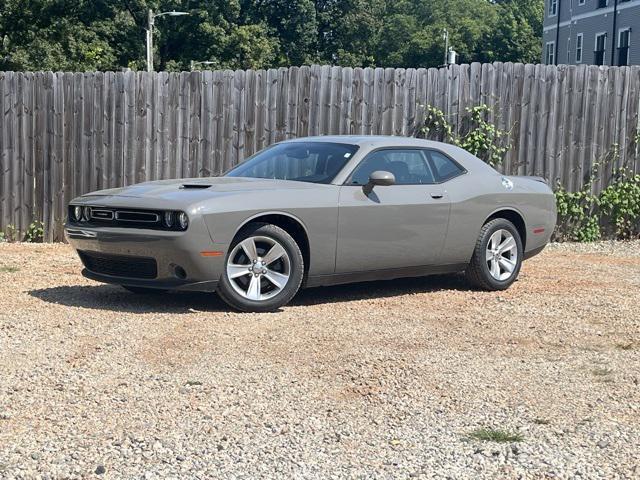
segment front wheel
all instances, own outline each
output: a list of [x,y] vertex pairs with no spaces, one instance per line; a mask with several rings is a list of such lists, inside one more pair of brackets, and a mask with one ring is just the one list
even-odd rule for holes
[[514,225],[506,219],[498,218],[486,223],[481,230],[471,261],[466,271],[467,279],[475,286],[487,290],[506,290],[516,279],[521,267],[523,255],[523,247],[520,235]]
[[239,311],[258,312],[273,311],[288,303],[296,294],[302,282],[304,271],[304,261],[299,247],[293,238],[283,229],[275,225],[263,223],[250,224],[239,232],[231,246],[226,259],[225,268],[218,285],[218,294],[228,304]]

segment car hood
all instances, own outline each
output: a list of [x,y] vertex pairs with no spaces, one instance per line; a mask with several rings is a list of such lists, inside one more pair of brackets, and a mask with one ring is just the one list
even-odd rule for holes
[[73,200],[73,204],[130,205],[134,203],[140,207],[155,208],[162,208],[168,205],[175,208],[222,196],[234,195],[245,192],[260,192],[290,190],[303,190],[327,187],[326,185],[284,180],[235,177],[212,177],[210,178],[198,178],[151,181],[125,187],[102,190],[86,194]]

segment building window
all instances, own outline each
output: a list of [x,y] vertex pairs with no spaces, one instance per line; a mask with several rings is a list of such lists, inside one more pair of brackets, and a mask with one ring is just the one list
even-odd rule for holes
[[619,29],[618,46],[618,66],[625,66],[629,65],[629,55],[631,28],[625,28],[620,30]]
[[594,54],[594,65],[605,65],[606,57],[606,41],[607,33],[601,33],[596,35],[595,47]]
[[582,63],[583,57],[583,35],[584,34],[580,33],[576,35],[576,60],[575,58],[576,63]]
[[548,14],[550,18],[551,17],[557,15],[557,0],[549,0]]
[[545,63],[548,65],[555,65],[555,42],[548,42],[547,44],[546,42],[545,57]]
[[608,5],[608,0],[598,0],[597,7],[598,8],[606,8]]
[[578,5],[585,5],[585,0],[578,0]]

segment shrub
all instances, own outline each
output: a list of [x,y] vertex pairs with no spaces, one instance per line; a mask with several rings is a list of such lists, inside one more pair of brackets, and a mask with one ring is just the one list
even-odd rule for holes
[[13,243],[14,242],[23,241],[31,243],[39,243],[43,241],[44,235],[44,226],[43,222],[36,220],[29,225],[23,237],[20,231],[13,225],[8,225],[5,232],[0,232],[0,243],[5,242]]
[[608,223],[605,227],[608,231],[608,235],[620,239],[628,239],[640,237],[640,174],[633,174],[632,171],[625,169],[618,171],[616,176],[608,187],[603,190],[598,197],[598,202],[601,213],[607,216]]
[[579,192],[569,192],[559,185],[555,191],[558,219],[554,236],[555,241],[573,241],[588,242],[606,238],[623,240],[640,237],[640,176],[625,168],[614,171],[610,185],[596,195],[592,193],[594,182],[600,168],[600,164],[595,164],[593,174]]
[[43,222],[36,220],[29,225],[25,234],[24,241],[31,243],[37,243],[42,242],[44,235],[44,226]]
[[9,242],[9,243],[18,241],[19,239],[19,231],[14,225],[10,224],[6,227],[6,231],[1,233],[0,241],[3,242]]
[[591,185],[590,183],[577,192],[569,192],[560,185],[556,189],[555,193],[558,218],[554,235],[555,241],[571,241],[588,242],[595,241],[601,238],[600,224],[598,218],[595,214],[597,205],[597,197],[591,194]]

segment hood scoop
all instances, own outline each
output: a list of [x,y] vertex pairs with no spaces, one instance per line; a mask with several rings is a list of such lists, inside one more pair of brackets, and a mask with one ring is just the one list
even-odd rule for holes
[[211,187],[211,185],[205,184],[184,184],[179,187],[181,189],[192,189],[196,190],[201,189],[206,189]]

